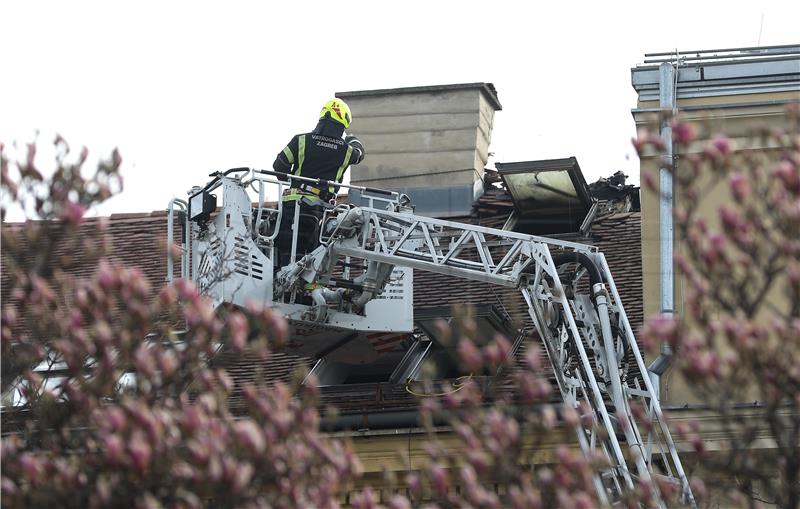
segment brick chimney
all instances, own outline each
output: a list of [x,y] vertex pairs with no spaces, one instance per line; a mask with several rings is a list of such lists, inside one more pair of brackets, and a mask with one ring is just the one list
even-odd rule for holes
[[360,91],[340,92],[335,95],[347,102],[353,114],[353,121],[348,132],[359,137],[365,145],[367,156],[359,166],[351,168],[351,183],[355,184],[401,191],[410,195],[418,213],[443,217],[462,215],[469,212],[477,191],[482,190],[481,181],[487,161],[495,111],[501,110],[496,91],[492,83],[472,83]]

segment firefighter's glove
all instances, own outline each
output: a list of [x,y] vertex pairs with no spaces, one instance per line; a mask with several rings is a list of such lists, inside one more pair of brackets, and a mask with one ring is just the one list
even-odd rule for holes
[[360,150],[363,155],[365,152],[363,144],[358,139],[358,138],[352,135],[349,135],[345,137],[345,142],[351,145],[356,149]]
[[365,153],[364,147],[362,143],[356,137],[352,135],[345,136],[345,142],[349,144],[353,148],[357,154],[357,157],[353,160],[351,164],[358,164],[364,159]]

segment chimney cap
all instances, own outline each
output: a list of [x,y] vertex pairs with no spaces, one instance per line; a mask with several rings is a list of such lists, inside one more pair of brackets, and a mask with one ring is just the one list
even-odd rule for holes
[[406,87],[387,89],[363,90],[359,91],[337,92],[334,96],[344,100],[348,100],[348,98],[373,96],[424,93],[431,93],[448,91],[478,89],[481,90],[486,98],[497,111],[503,110],[493,83],[477,82],[475,83],[455,84],[424,86]]

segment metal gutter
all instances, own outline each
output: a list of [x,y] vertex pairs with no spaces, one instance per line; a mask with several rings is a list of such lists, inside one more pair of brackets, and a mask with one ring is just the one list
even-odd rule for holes
[[[334,418],[323,418],[320,423],[320,430],[327,432],[354,430],[380,430],[404,428],[415,428],[420,427],[419,412],[415,410],[395,411],[377,411],[367,412],[360,414],[351,414],[341,415]],[[441,418],[439,419],[434,419],[435,423],[446,424],[447,419]]]
[[[415,410],[392,411],[388,410],[378,410],[357,414],[351,414],[341,415],[334,418],[322,418],[320,426],[322,432],[355,431],[361,434],[381,435],[407,434],[414,430],[422,429],[422,425],[419,420],[419,412]],[[434,413],[432,425],[438,428],[450,429],[450,423],[453,417],[465,413],[446,410],[442,410]],[[529,413],[547,405],[545,404],[532,406],[512,405],[508,407],[508,412],[519,419],[524,419]],[[551,400],[548,404],[555,404],[556,400]],[[403,430],[398,432],[386,431],[387,430]]]

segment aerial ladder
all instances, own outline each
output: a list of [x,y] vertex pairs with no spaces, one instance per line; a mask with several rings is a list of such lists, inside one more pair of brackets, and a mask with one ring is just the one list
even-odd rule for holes
[[[370,359],[376,356],[367,339],[374,333],[411,333],[414,327],[412,278],[414,269],[519,289],[551,364],[563,402],[584,413],[575,425],[578,444],[587,458],[604,458],[608,464],[593,479],[600,501],[615,507],[638,485],[647,484],[654,493],[655,507],[666,507],[658,487],[672,483],[684,505],[696,507],[691,489],[604,254],[594,246],[415,215],[408,197],[396,192],[243,168],[214,173],[210,182],[189,192],[189,200],[172,199],[168,209],[168,237],[173,242],[175,208],[184,212],[183,239],[179,244],[181,251],[181,277],[193,280],[215,305],[246,306],[251,300],[268,305],[288,319],[290,334],[289,347],[292,352],[321,360],[329,357]],[[358,203],[323,204],[322,221],[313,216],[304,218],[299,202],[267,204],[268,189],[277,190],[278,197],[287,186],[301,181],[319,188],[347,188],[362,200]],[[298,252],[298,232],[304,219],[318,223],[318,247],[304,254]],[[289,263],[279,268],[276,241],[280,235],[291,235]],[[280,231],[281,217],[292,212],[288,207],[294,207],[290,231]],[[168,281],[173,281],[173,253],[168,249]],[[220,188],[223,202],[219,208],[213,193]]]

